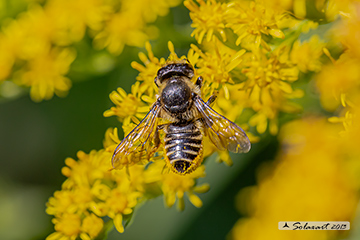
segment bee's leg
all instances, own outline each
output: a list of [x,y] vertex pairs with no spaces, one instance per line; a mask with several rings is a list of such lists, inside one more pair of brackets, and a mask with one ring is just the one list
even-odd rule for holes
[[210,106],[216,99],[218,94],[218,91],[214,91],[212,96],[209,96],[211,97],[207,100],[206,104]]
[[195,84],[197,86],[201,89],[203,80],[204,79],[200,76],[199,76],[196,81]]

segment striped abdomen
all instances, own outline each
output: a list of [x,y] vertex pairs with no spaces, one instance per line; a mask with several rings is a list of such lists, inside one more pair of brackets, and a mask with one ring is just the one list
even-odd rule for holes
[[202,133],[196,123],[190,121],[182,124],[175,124],[177,123],[169,124],[165,129],[165,148],[166,158],[171,169],[176,172],[182,174],[188,173],[192,171],[201,163],[202,159],[202,149],[203,151],[202,142]]

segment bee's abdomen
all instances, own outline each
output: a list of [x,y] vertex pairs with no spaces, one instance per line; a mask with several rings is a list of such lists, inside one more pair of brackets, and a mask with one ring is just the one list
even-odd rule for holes
[[168,126],[166,131],[165,142],[165,148],[166,154],[171,164],[175,161],[182,160],[189,162],[192,162],[199,154],[202,148],[202,134],[200,130],[196,127],[194,123],[190,122],[180,126],[172,124]]

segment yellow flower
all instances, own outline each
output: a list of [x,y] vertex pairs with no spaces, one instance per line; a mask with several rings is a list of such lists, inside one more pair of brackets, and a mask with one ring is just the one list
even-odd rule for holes
[[292,9],[294,0],[268,0],[263,2],[264,6],[268,7],[269,8],[281,10],[288,10],[288,11]]
[[116,128],[108,128],[105,133],[105,136],[103,142],[103,146],[105,150],[106,151],[111,153],[112,154],[113,154],[116,148],[121,141],[118,136],[118,129]]
[[137,192],[129,192],[129,189],[122,189],[120,187],[112,189],[112,190],[108,199],[106,200],[105,205],[109,207],[109,209],[108,216],[114,220],[114,224],[116,228],[120,233],[124,232],[124,228],[122,223],[123,217],[123,215],[127,215],[132,213],[132,208],[134,208],[137,204],[137,198],[142,195],[141,194]]
[[0,35],[0,53],[1,51],[0,58],[0,83],[4,80],[10,75],[15,59],[15,58],[14,54],[10,51],[9,52],[10,45],[9,41],[2,35]]
[[358,39],[360,34],[359,23],[360,25],[360,12],[359,14],[360,2],[358,1],[341,1],[340,5],[344,4],[344,2],[354,2],[348,5],[349,9],[348,13],[343,17],[341,19],[337,24],[331,31],[333,39],[337,43],[339,42],[343,44],[345,48],[349,50],[349,54],[353,55],[355,58],[360,59],[360,48]]
[[321,103],[324,108],[329,111],[333,111],[340,105],[346,106],[347,105],[353,105],[352,103],[356,98],[358,94],[360,74],[359,63],[360,65],[360,59],[356,59],[350,56],[350,51],[341,55],[339,59],[335,62],[324,67],[320,73],[316,77],[316,82],[318,89],[320,93],[320,97]]
[[75,213],[78,207],[74,205],[74,194],[72,191],[66,190],[62,190],[64,191],[57,191],[54,193],[54,197],[49,198],[47,205],[46,213],[50,215],[54,215],[57,216],[67,212],[68,213]]
[[265,49],[270,50],[269,47],[263,38],[263,35],[269,35],[276,38],[285,38],[284,33],[279,29],[277,25],[282,17],[284,16],[284,12],[277,12],[269,8],[265,8],[261,1],[239,1],[235,2],[230,2],[227,6],[228,10],[226,27],[230,28],[239,36],[235,42],[238,46],[241,42],[241,46],[248,49],[258,48],[261,44]]
[[360,154],[360,150],[358,146],[358,137],[360,133],[360,97],[358,96],[354,103],[355,103],[353,107],[349,108],[345,108],[345,111],[343,111],[343,114],[339,114],[344,127],[345,131],[339,132],[344,139],[342,148],[343,148],[345,153],[347,153],[348,161],[345,163],[349,173],[349,177],[353,180],[351,182],[360,190],[360,166],[359,162]]
[[77,161],[71,158],[66,158],[65,162],[67,166],[62,169],[63,174],[69,179],[64,183],[63,188],[68,189],[75,187],[73,186],[82,187],[90,187],[97,179],[110,178],[110,173],[107,171],[111,168],[110,157],[111,159],[111,154],[102,150],[100,151],[91,151],[88,155],[82,151],[77,152],[77,157],[81,160]]
[[236,51],[229,48],[224,45],[218,40],[214,40],[209,47],[209,51],[203,53],[196,45],[191,45],[192,50],[198,54],[200,58],[198,60],[196,64],[198,68],[197,70],[197,74],[202,76],[204,80],[202,91],[203,96],[208,96],[213,93],[214,90],[219,90],[220,86],[225,89],[223,90],[228,92],[226,83],[234,84],[234,81],[230,73],[233,69],[237,67],[242,61],[242,56],[245,52],[245,50]]
[[143,176],[144,166],[136,166],[128,168],[128,174],[125,170],[119,171],[110,171],[111,163],[111,153],[102,150],[98,151],[92,151],[88,154],[81,151],[78,152],[78,161],[68,157],[65,162],[67,166],[62,169],[63,174],[69,178],[62,184],[62,190],[54,193],[54,196],[48,200],[46,212],[51,215],[54,215],[55,233],[49,235],[48,239],[61,239],[61,237],[68,237],[64,239],[75,239],[80,236],[83,239],[94,239],[102,230],[104,223],[101,217],[107,216],[113,219],[115,226],[119,232],[125,231],[122,224],[122,219],[128,219],[139,199],[143,195],[144,189],[144,178]]
[[193,172],[189,174],[185,175],[181,175],[173,173],[169,171],[164,170],[164,162],[159,160],[151,164],[146,171],[145,180],[148,183],[156,183],[160,185],[164,196],[164,201],[166,206],[169,207],[173,206],[175,203],[177,197],[178,201],[178,205],[177,206],[179,210],[183,210],[185,206],[184,205],[184,194],[187,194],[190,201],[194,206],[198,207],[202,207],[202,202],[198,196],[193,193],[203,193],[209,190],[209,184],[204,184],[200,186],[196,186],[196,179],[200,178],[205,176],[205,168],[204,164],[199,167]]
[[25,12],[19,15],[18,19],[10,23],[4,30],[5,34],[12,43],[12,47],[8,50],[14,52],[18,58],[28,60],[35,58],[39,55],[47,55],[50,49],[53,39],[54,39],[55,29],[52,19],[41,6],[37,5],[32,5],[27,12]]
[[292,62],[297,65],[300,71],[304,72],[311,71],[317,72],[321,70],[322,64],[320,58],[323,53],[323,48],[325,47],[325,43],[321,41],[317,35],[313,35],[308,41],[301,42],[298,39],[293,45],[290,56]]
[[[259,182],[258,186],[243,191],[238,195],[238,208],[250,217],[238,221],[232,231],[232,239],[304,239],[305,235],[301,234],[294,235],[292,231],[280,231],[274,227],[280,221],[320,221],[324,219],[328,221],[349,220],[353,219],[356,207],[359,200],[358,190],[354,186],[349,177],[348,170],[345,166],[348,152],[344,152],[338,134],[339,127],[328,123],[323,119],[309,118],[292,122],[284,126],[280,134],[283,150],[278,154],[277,161],[273,166],[263,167],[258,176]],[[319,239],[336,238],[338,233],[322,231],[309,231],[305,239]]]
[[[140,63],[133,61],[131,64],[132,68],[136,69],[139,73],[136,79],[138,81],[142,82],[142,84],[151,98],[152,97],[154,96],[156,90],[155,89],[156,87],[154,83],[154,79],[156,76],[157,72],[165,63],[166,62],[164,58],[159,59],[154,56],[151,46],[149,42],[145,42],[145,49],[147,50],[148,56],[141,52],[139,54],[139,58],[144,65],[141,65]],[[172,45],[171,41],[168,46]]]
[[45,239],[48,240],[53,240],[64,239],[75,240],[80,232],[81,223],[81,219],[79,215],[75,214],[71,214],[65,213],[63,216],[53,219],[53,223],[55,224],[55,228],[56,232],[50,235]]
[[154,22],[157,18],[159,16],[164,16],[168,14],[170,8],[174,7],[180,4],[182,0],[155,0],[151,1],[143,0],[125,0],[127,1],[123,1],[124,9],[128,10],[132,10],[137,12],[139,16],[142,16],[145,22],[149,23]]
[[224,16],[225,16],[227,8],[226,4],[217,3],[215,0],[209,0],[205,2],[202,0],[198,0],[199,6],[192,0],[187,0],[183,3],[190,11],[190,16],[192,20],[191,27],[195,28],[191,35],[196,37],[195,38],[200,45],[205,37],[208,42],[213,39],[214,34],[220,34],[222,41],[226,41],[225,26]]
[[354,12],[356,12],[359,3],[358,0],[330,0],[325,4],[324,5],[324,11],[326,15],[326,17],[329,21],[333,21],[334,20],[340,15],[347,17],[349,13]]
[[152,38],[158,34],[158,30],[153,27],[147,27],[146,23],[155,21],[158,15],[165,16],[168,12],[169,8],[177,5],[181,2],[178,0],[167,1],[163,0],[152,1],[140,0],[127,0],[122,2],[120,7],[120,11],[110,15],[109,19],[107,20],[103,29],[95,35],[94,42],[95,46],[99,48],[107,48],[109,52],[116,55],[121,53],[125,45],[141,47],[148,39]]
[[112,107],[108,110],[104,112],[104,116],[107,117],[113,116],[117,116],[122,123],[125,119],[130,118],[143,118],[149,110],[149,106],[145,106],[145,104],[141,101],[141,97],[143,93],[140,90],[140,83],[138,82],[132,86],[130,94],[127,94],[122,88],[118,88],[117,91],[113,91],[110,95],[110,99],[117,107]]
[[81,228],[82,233],[80,234],[80,238],[84,240],[86,240],[95,239],[103,228],[104,224],[103,220],[95,215],[96,214],[90,213],[92,214],[87,215],[83,220]]
[[242,71],[248,79],[240,84],[240,90],[244,91],[248,94],[249,104],[257,113],[249,120],[250,125],[257,126],[257,131],[262,134],[267,128],[267,119],[270,119],[270,131],[273,135],[277,133],[278,127],[277,116],[280,111],[287,112],[294,112],[299,110],[300,107],[286,100],[289,99],[302,97],[302,91],[292,89],[291,83],[298,79],[298,69],[288,60],[288,52],[286,48],[281,48],[269,53],[260,49],[252,53],[247,54],[244,63],[245,66]]
[[[158,16],[165,16],[171,7],[178,5],[181,1],[177,0],[168,1],[164,0],[149,1],[145,0],[126,0],[122,1],[92,0],[87,1],[83,0],[66,1],[48,0],[41,6],[37,4],[30,4],[28,10],[22,13],[14,20],[5,21],[0,38],[0,49],[3,53],[0,57],[0,81],[8,77],[13,77],[16,84],[27,86],[31,88],[30,92],[31,98],[35,101],[39,101],[52,98],[54,94],[64,97],[71,86],[70,80],[64,76],[69,72],[70,65],[75,58],[75,50],[69,50],[70,45],[83,39],[87,31],[94,40],[94,45],[100,48],[107,48],[112,54],[120,54],[125,45],[142,47],[146,40],[157,37],[158,33],[157,28],[148,24],[156,20]],[[17,72],[12,75],[12,67],[15,63]]]
[[68,78],[64,76],[68,73],[70,65],[75,58],[75,54],[73,50],[69,49],[59,49],[55,48],[50,51],[35,57],[28,62],[24,69],[20,70],[16,79],[15,79],[17,83],[30,87],[30,96],[35,101],[47,100],[51,98],[54,93],[59,96],[65,96],[71,86],[71,82]]
[[114,6],[112,6],[111,1],[99,0],[75,0],[71,1],[53,0],[46,1],[45,10],[49,16],[54,16],[51,21],[56,29],[54,33],[54,39],[58,45],[67,45],[79,41],[84,37],[87,27],[94,31],[95,30],[99,30],[103,27],[103,23],[112,11]]
[[[142,19],[132,12],[118,13],[112,14],[110,18],[107,22],[103,30],[96,35],[94,39],[94,46],[100,49],[107,48],[109,52],[113,54],[118,55],[122,52],[125,45],[141,47],[148,39],[148,35],[143,31],[144,23]],[[131,21],[127,20],[131,19]]]

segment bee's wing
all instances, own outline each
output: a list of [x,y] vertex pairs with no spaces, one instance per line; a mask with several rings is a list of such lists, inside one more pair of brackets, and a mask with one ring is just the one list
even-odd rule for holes
[[251,143],[243,130],[237,125],[223,116],[219,114],[203,101],[200,97],[196,97],[194,103],[198,110],[202,116],[205,127],[205,130],[209,137],[212,142],[221,150],[228,150],[232,152],[239,153],[245,153],[249,151],[251,147]]
[[160,105],[156,102],[145,117],[121,142],[117,147],[114,152],[112,159],[112,166],[115,168],[121,165],[132,165],[132,163],[136,163],[142,160],[149,160],[151,153],[152,148],[155,146],[154,137],[157,123],[157,119],[160,109]]

